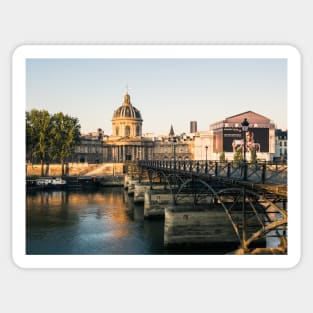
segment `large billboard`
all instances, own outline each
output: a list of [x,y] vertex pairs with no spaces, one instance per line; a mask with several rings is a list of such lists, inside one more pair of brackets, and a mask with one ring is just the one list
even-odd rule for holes
[[[250,128],[246,133],[246,151],[249,152],[254,149],[258,152],[269,152],[269,128]],[[242,131],[241,127],[235,128],[237,127],[224,127],[223,130],[223,152],[234,152],[239,149],[243,149],[243,142]]]

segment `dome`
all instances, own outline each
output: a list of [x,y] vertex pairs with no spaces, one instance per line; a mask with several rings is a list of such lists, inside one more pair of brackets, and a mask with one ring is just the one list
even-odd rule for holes
[[142,119],[139,109],[138,111],[134,106],[128,107],[121,106],[116,110],[114,112],[113,118],[131,118]]
[[114,111],[113,118],[127,118],[142,119],[140,111],[134,107],[132,105],[130,101],[130,97],[127,93],[124,97],[124,101],[122,105],[117,109]]

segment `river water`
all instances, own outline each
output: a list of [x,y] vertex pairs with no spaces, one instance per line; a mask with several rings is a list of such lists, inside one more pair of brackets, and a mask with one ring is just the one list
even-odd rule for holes
[[26,198],[26,253],[30,254],[77,255],[87,254],[91,255],[98,254],[126,255],[131,254],[223,254],[231,251],[229,247],[197,248],[193,250],[171,248],[171,250],[164,248],[164,219],[144,219],[144,211],[143,204],[135,204],[132,199],[122,187],[108,187],[97,190],[61,191],[40,191],[28,192]]
[[164,220],[144,220],[143,209],[143,204],[135,204],[123,189],[119,187],[112,187],[99,190],[83,191],[61,191],[35,192],[27,193],[26,202],[26,254],[139,254],[164,254],[163,242]]

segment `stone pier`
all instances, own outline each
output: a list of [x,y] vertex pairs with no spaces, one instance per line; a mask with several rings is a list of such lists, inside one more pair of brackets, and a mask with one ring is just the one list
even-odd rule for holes
[[[134,202],[136,203],[140,203],[140,202],[144,203],[145,199],[145,192],[149,190],[166,190],[166,187],[164,184],[158,184],[154,183],[151,187],[151,185],[148,181],[146,182],[136,183],[134,187]],[[166,192],[168,191],[164,191]]]
[[[232,224],[220,204],[200,205],[193,207],[193,204],[180,204],[176,206],[172,205],[165,207],[164,241],[164,246],[175,246],[186,245],[192,246],[197,245],[215,247],[220,247],[224,246],[231,247],[239,247],[240,241],[236,234]],[[257,217],[255,216],[249,216],[249,223],[245,229],[246,239],[259,230],[261,226]],[[242,220],[242,210],[238,210],[232,213],[232,218],[240,224]],[[254,242],[250,247],[266,247],[266,240],[263,238]],[[242,231],[240,225],[236,224],[239,228],[240,236]]]
[[125,175],[124,178],[124,189],[127,189],[127,193],[130,195],[134,195],[135,185],[139,183],[139,179],[128,175]]
[[[146,189],[144,196],[144,214],[145,218],[156,217],[164,217],[165,212],[165,208],[171,206],[173,203],[173,197],[172,193],[170,189]],[[193,196],[190,194],[180,194],[179,199],[180,203],[192,203]]]
[[173,203],[173,199],[172,195],[171,190],[153,190],[147,189],[146,191],[145,189],[144,200],[144,216],[145,218],[154,217],[164,217],[164,215],[165,207],[172,204]]
[[165,210],[164,242],[165,246],[178,245],[224,245],[234,245],[234,247],[239,246],[239,242],[231,223],[227,217],[225,212],[219,208],[212,208],[208,209],[207,206],[192,208],[192,204],[188,205],[184,205],[172,206],[168,206]]

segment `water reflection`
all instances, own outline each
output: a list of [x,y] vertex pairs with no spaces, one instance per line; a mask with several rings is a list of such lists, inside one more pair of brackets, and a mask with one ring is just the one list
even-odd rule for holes
[[[27,194],[26,200],[27,218],[26,222],[27,230],[27,254],[156,254],[163,253],[163,221],[150,222],[143,219],[143,205],[135,205],[122,188],[114,187],[99,191],[89,191],[83,192],[65,191],[36,192]],[[149,229],[148,236],[145,229]]]
[[26,199],[26,224],[27,228],[26,239],[26,254],[113,254],[117,255],[138,254],[223,254],[229,251],[225,251],[225,247],[220,248],[215,246],[209,249],[206,247],[202,249],[190,247],[181,250],[164,248],[164,219],[150,220],[145,220],[143,204],[136,204],[123,188],[114,187],[95,191],[56,191],[28,193]]

